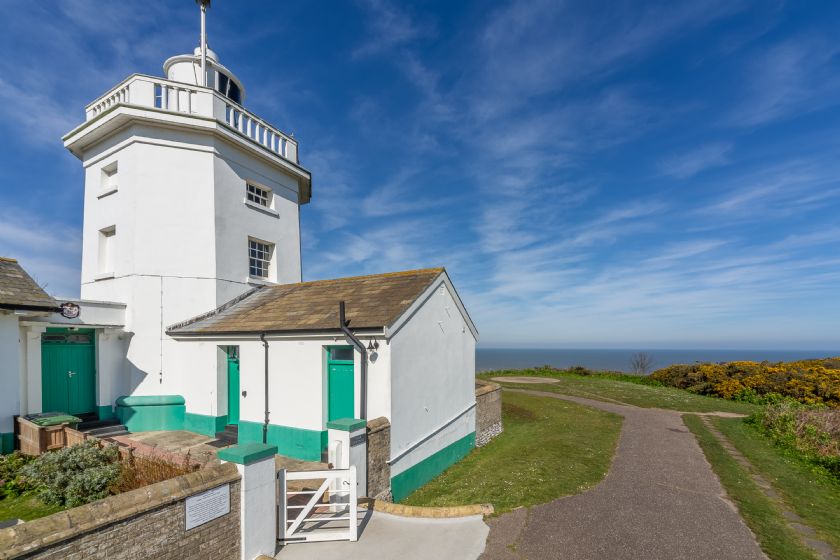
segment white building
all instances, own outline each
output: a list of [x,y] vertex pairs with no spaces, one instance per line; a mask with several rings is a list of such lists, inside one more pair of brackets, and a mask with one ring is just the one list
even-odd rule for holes
[[[465,454],[474,439],[474,352],[477,332],[443,268],[301,284],[299,207],[311,200],[311,175],[299,162],[297,141],[243,108],[246,87],[208,50],[204,78],[199,49],[193,54],[172,57],[164,63],[165,78],[133,74],[86,107],[86,121],[63,137],[65,146],[81,160],[85,173],[81,297],[62,314],[44,312],[28,318],[15,315],[17,339],[14,365],[0,364],[0,381],[18,387],[17,403],[2,401],[0,432],[7,433],[13,416],[57,409],[90,418],[118,418],[129,430],[184,429],[211,435],[238,424],[240,441],[261,440],[268,400],[268,441],[293,458],[319,459],[326,446],[326,421],[345,416],[360,418],[388,417],[392,424],[391,464],[396,496],[402,496]],[[363,377],[362,354],[339,327],[339,301],[346,301],[349,328],[362,343],[371,347]]]

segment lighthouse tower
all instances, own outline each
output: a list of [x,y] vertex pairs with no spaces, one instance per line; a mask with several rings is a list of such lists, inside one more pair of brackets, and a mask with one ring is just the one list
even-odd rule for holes
[[202,4],[202,43],[193,53],[170,57],[163,65],[164,77],[132,74],[86,107],[86,121],[63,137],[65,147],[81,160],[85,173],[81,298],[126,304],[124,331],[128,332],[126,369],[114,391],[135,395],[190,394],[190,368],[216,367],[188,354],[164,333],[167,326],[211,310],[260,284],[301,281],[299,207],[310,201],[311,175],[299,163],[297,141],[245,108],[246,87],[206,45]]

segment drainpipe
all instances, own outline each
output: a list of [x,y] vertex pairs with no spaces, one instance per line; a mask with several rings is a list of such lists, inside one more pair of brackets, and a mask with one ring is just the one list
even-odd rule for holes
[[366,396],[367,376],[367,350],[363,343],[359,340],[347,326],[349,322],[346,320],[345,311],[345,302],[340,300],[339,307],[339,315],[340,327],[343,332],[361,354],[361,368],[360,375],[361,379],[360,396],[360,415],[362,420],[367,420]]
[[265,398],[264,407],[265,414],[263,428],[263,435],[262,440],[263,444],[267,444],[267,436],[269,421],[269,345],[265,338],[265,334],[264,332],[260,334],[260,339],[264,346],[264,363],[265,367],[264,376],[264,394]]

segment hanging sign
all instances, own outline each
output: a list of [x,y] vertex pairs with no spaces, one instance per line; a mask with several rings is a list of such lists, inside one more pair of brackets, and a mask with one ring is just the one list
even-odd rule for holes
[[186,498],[185,511],[186,530],[192,529],[224,515],[230,512],[230,484],[224,485]]
[[73,319],[78,318],[80,314],[80,306],[72,302],[67,302],[60,305],[61,315],[66,318]]

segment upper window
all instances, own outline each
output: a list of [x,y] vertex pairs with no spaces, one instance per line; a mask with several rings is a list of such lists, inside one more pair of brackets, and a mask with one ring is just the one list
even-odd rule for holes
[[274,246],[271,244],[259,241],[253,239],[249,239],[249,276],[256,278],[268,279],[270,275],[270,268]]
[[271,190],[248,183],[247,186],[247,190],[246,197],[247,201],[254,203],[267,208],[271,206]]
[[103,167],[101,173],[101,184],[102,190],[115,190],[118,185],[118,162],[115,161]]
[[99,231],[99,248],[98,271],[101,274],[113,274],[115,265],[116,241],[116,226],[110,226]]
[[218,81],[215,89],[233,101],[237,103],[241,104],[241,91],[237,84],[225,74],[221,72],[218,72]]

